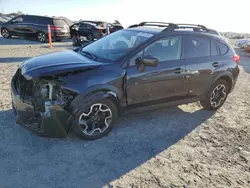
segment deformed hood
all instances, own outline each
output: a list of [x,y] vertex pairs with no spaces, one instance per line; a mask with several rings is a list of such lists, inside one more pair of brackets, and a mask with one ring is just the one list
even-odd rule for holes
[[94,61],[91,60],[86,57],[85,57],[80,54],[70,50],[67,51],[59,52],[44,55],[32,58],[26,61],[20,66],[23,76],[27,79],[32,79],[40,77],[57,75],[69,72],[71,72],[79,70],[92,69],[97,67],[101,65],[101,63]]

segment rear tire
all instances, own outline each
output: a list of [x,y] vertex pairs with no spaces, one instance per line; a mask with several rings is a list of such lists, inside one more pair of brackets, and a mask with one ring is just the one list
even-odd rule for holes
[[39,42],[44,43],[47,41],[47,38],[45,33],[41,32],[40,31],[37,35],[37,38]]
[[11,34],[9,32],[7,28],[2,28],[1,30],[1,34],[4,38],[8,39],[6,38],[11,38]]
[[[75,121],[73,124],[73,131],[75,135],[82,139],[87,140],[93,140],[98,139],[105,136],[110,132],[117,122],[118,118],[118,110],[116,104],[111,100],[107,98],[103,98],[101,93],[97,93],[90,96],[85,99],[82,103],[83,104],[81,110],[77,113]],[[99,123],[98,121],[93,123],[94,122],[96,118],[96,114],[97,116],[97,120],[99,116],[100,118]]]
[[208,110],[216,110],[220,108],[225,102],[227,98],[228,94],[230,90],[229,85],[225,80],[218,80],[211,88],[205,99],[206,100],[200,101],[200,102],[203,107]]

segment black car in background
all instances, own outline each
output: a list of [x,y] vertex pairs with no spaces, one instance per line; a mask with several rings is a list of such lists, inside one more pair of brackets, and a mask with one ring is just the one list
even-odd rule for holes
[[122,25],[120,24],[111,24],[110,22],[109,26],[109,30],[111,34],[112,33],[122,29],[124,29]]
[[102,21],[95,21],[85,20],[78,23],[76,23],[70,27],[70,31],[72,40],[74,46],[80,46],[84,44],[85,42],[89,42],[102,37],[106,34],[106,24],[108,24],[110,34],[117,31],[123,29],[122,25],[118,24],[113,24]]
[[85,41],[92,41],[96,39],[98,39],[104,36],[105,32],[106,34],[105,22],[97,21],[82,21],[72,25],[70,28],[70,33],[73,43],[74,47],[75,46],[79,45]]
[[46,42],[48,38],[48,23],[49,25],[50,23],[51,27],[52,40],[61,41],[61,40],[66,38],[70,38],[70,33],[68,24],[63,17],[59,18],[55,17],[37,16],[33,15],[21,15],[14,18],[7,22],[2,24],[1,31],[2,36],[5,38],[9,38],[13,36],[28,37],[36,37],[38,41],[42,42]]
[[[13,111],[17,122],[40,135],[65,137],[72,128],[75,134],[81,138],[91,140],[100,138],[108,134],[116,124],[119,117],[128,112],[136,112],[143,110],[150,110],[165,106],[178,105],[198,101],[208,110],[218,110],[225,102],[228,95],[234,88],[239,72],[239,57],[231,46],[220,37],[216,35],[209,34],[204,26],[194,25],[181,25],[169,23],[149,22],[143,22],[132,27],[115,32],[78,49],[44,55],[27,60],[19,67],[11,82],[12,103]],[[186,27],[193,27],[193,31],[181,30]]]

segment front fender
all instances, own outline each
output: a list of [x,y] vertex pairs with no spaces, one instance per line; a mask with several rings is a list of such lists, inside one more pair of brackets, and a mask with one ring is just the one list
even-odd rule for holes
[[122,103],[126,103],[125,98],[120,90],[114,86],[110,85],[98,85],[94,86],[85,90],[84,91],[81,95],[79,95],[71,102],[70,107],[71,114],[74,116],[79,110],[82,106],[85,101],[86,103],[85,99],[90,95],[92,95],[97,93],[102,94],[102,98],[109,98],[113,100],[117,105],[118,109],[121,109],[122,105],[123,106],[125,105]]

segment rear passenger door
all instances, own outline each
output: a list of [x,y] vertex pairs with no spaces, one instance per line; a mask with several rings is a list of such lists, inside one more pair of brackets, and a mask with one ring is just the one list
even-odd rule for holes
[[194,96],[198,96],[202,95],[210,88],[214,78],[217,76],[219,71],[222,66],[220,62],[217,60],[216,56],[219,56],[218,48],[215,42],[208,37],[200,35],[186,35],[184,38],[185,43],[184,48],[184,55],[186,62],[186,73],[185,78],[189,85],[189,95]]

